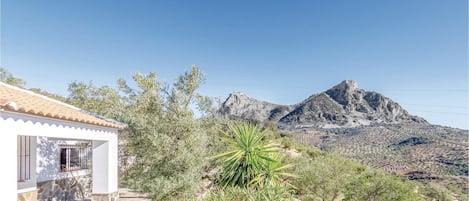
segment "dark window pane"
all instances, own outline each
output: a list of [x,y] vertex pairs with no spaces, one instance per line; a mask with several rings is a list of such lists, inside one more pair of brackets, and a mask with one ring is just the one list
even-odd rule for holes
[[67,149],[65,148],[61,148],[60,151],[60,169],[62,172],[67,171]]

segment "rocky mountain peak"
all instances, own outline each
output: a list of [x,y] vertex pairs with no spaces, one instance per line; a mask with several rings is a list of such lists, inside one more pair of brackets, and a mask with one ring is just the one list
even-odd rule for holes
[[292,106],[287,106],[275,104],[263,101],[260,101],[246,95],[246,94],[236,91],[231,93],[228,97],[222,104],[218,111],[218,113],[222,116],[233,118],[246,119],[262,122],[276,122],[282,117],[286,115],[290,111]]
[[359,88],[356,82],[352,80],[345,80],[328,90],[311,96],[298,104],[289,106],[280,105],[257,100],[246,95],[240,92],[235,92],[230,95],[218,111],[220,115],[232,118],[245,119],[263,122],[277,122],[281,128],[290,129],[298,129],[310,127],[319,127],[323,128],[338,127],[353,127],[363,125],[377,124],[412,123],[428,124],[423,118],[417,116],[411,115],[397,103],[379,93],[366,91]]
[[356,81],[352,80],[345,80],[325,92],[327,94],[333,99],[337,102],[342,105],[346,108],[351,107],[353,107],[352,103],[359,101],[361,100],[359,100],[361,96],[364,92],[364,90],[359,89],[357,84]]
[[238,91],[235,91],[231,93],[230,92],[229,96],[246,96],[247,98],[247,95],[243,93]]
[[334,90],[346,92],[352,92],[358,89],[358,85],[356,81],[354,80],[345,80],[343,81],[337,85],[336,85],[329,90]]

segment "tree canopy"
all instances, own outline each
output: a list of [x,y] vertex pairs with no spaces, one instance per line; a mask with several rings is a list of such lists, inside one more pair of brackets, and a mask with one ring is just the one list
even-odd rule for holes
[[5,68],[0,66],[0,81],[12,85],[22,88],[25,87],[26,83],[26,81],[22,79],[14,77],[12,73],[10,72]]
[[204,81],[204,74],[194,65],[191,70],[178,77],[177,81],[171,85],[167,85],[157,79],[157,73],[150,73],[146,75],[136,73],[133,77],[134,84],[137,88],[130,87],[124,79],[118,79],[117,90],[106,86],[96,87],[91,83],[87,84],[74,82],[69,85],[70,94],[68,98],[68,102],[90,111],[112,118],[127,124],[128,126],[120,140],[125,142],[125,146],[121,150],[121,164],[126,166],[123,175],[124,182],[132,188],[146,192],[155,200],[165,200],[177,198],[185,198],[200,190],[200,184],[205,163],[207,136],[203,128],[202,121],[197,119],[191,106],[195,105],[199,108],[210,108],[209,98],[197,94],[197,90]]

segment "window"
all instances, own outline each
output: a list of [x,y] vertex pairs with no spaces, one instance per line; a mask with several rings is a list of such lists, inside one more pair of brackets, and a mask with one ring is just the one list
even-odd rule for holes
[[82,143],[84,144],[76,145],[60,145],[60,172],[67,172],[76,170],[87,169],[90,167],[91,163],[91,149],[87,143]]
[[23,182],[27,181],[31,179],[31,173],[30,175],[31,169],[31,154],[32,148],[31,150],[32,141],[31,143],[32,138],[28,136],[18,136],[17,139],[17,181],[19,182]]

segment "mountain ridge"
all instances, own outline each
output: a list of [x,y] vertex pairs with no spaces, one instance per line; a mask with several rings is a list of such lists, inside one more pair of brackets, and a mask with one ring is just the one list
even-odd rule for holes
[[351,80],[345,80],[340,83],[325,91],[314,94],[297,104],[291,105],[281,105],[255,99],[240,92],[231,93],[218,110],[218,114],[223,117],[251,120],[252,121],[278,123],[279,128],[285,130],[296,130],[306,128],[321,128],[354,127],[363,125],[403,123],[429,124],[426,120],[420,117],[410,114],[397,103],[377,92],[360,89],[355,81]]

